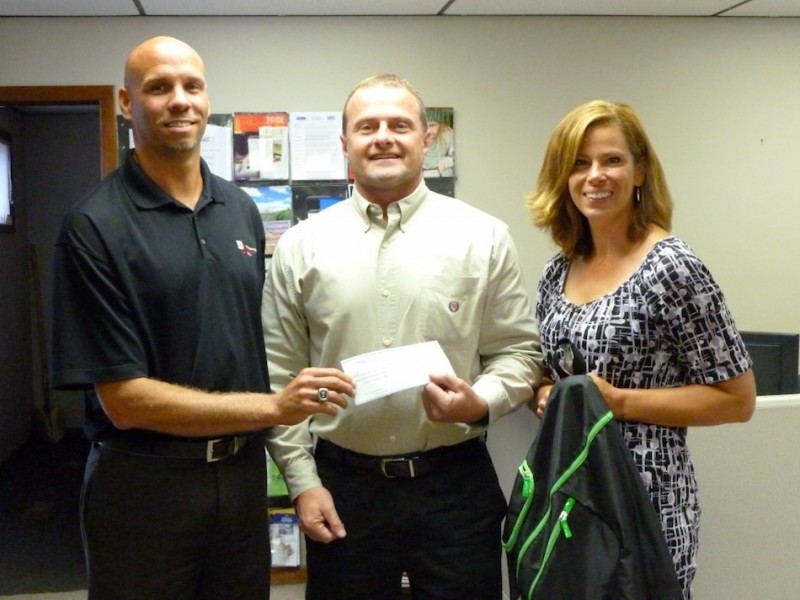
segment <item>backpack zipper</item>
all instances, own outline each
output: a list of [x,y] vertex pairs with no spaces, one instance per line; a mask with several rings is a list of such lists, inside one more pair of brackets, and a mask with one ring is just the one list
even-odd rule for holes
[[535,487],[534,477],[532,471],[527,463],[527,460],[523,460],[518,469],[522,482],[521,495],[525,500],[508,540],[502,543],[505,550],[511,549],[516,542],[528,511],[533,499],[533,494]]
[[572,538],[572,533],[567,520],[570,512],[575,504],[575,498],[569,497],[559,517],[559,523],[566,539]]
[[[553,485],[549,491],[550,505],[541,520],[520,549],[517,557],[515,573],[518,579],[524,555],[546,525],[552,510],[552,498],[581,465],[585,462],[588,457],[590,446],[600,432],[613,418],[613,414],[610,410],[596,422],[587,435],[586,441],[580,453]],[[527,598],[531,598],[534,590],[545,566],[545,560],[543,560],[536,577],[530,587]],[[526,499],[526,507],[530,501]],[[557,531],[561,531],[561,527],[558,527]],[[518,526],[515,522],[515,531]]]
[[553,550],[562,533],[566,539],[572,538],[572,533],[567,521],[569,514],[573,507],[576,501],[573,497],[568,497],[562,510],[558,518],[558,527],[553,528],[549,537],[543,557],[541,566],[536,577],[531,585],[528,598],[530,598],[540,579],[548,563]]

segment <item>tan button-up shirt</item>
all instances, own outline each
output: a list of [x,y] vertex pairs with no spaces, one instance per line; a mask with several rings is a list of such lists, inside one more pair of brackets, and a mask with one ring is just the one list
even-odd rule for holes
[[[379,206],[371,204],[358,194],[289,229],[281,238],[272,259],[265,286],[262,314],[272,388],[279,391],[306,366],[341,368],[341,360],[370,351],[433,340],[440,342],[457,376],[471,383],[475,392],[489,403],[489,424],[529,401],[541,375],[541,357],[531,302],[524,286],[515,248],[505,223],[460,201],[429,191],[423,183],[412,195],[390,205],[386,222]],[[319,414],[293,427],[274,427],[268,433],[268,448],[283,472],[292,498],[308,488],[320,485],[311,451],[316,435],[356,452],[374,455],[396,455],[460,443],[481,434],[486,428],[428,421],[421,400],[421,387],[357,406],[353,402],[335,417]]]

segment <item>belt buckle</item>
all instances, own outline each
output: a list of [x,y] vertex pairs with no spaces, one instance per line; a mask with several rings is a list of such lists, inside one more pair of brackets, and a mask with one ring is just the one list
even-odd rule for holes
[[412,478],[416,477],[414,466],[414,458],[383,458],[380,463],[381,471],[386,478],[395,478],[404,477],[404,475],[394,475],[387,472],[387,465],[391,463],[403,463],[408,465],[407,476]]
[[[229,457],[237,451],[235,440],[237,438],[219,438],[206,441],[206,462],[210,463],[219,461]],[[227,451],[215,457],[215,449],[218,444],[227,444],[223,446]],[[232,453],[231,451],[230,445],[232,441],[234,445]]]

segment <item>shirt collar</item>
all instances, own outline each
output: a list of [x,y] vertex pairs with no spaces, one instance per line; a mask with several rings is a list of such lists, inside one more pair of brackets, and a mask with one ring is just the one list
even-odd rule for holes
[[[416,212],[429,194],[429,190],[423,180],[417,188],[409,195],[401,199],[390,204],[387,212],[397,211],[400,215],[399,222],[399,226],[402,230]],[[382,212],[381,207],[376,204],[370,202],[363,197],[354,185],[353,190],[353,198],[358,212],[364,221],[365,231],[368,231],[372,225],[373,219],[382,220]]]
[[[134,158],[134,151],[130,150],[126,155],[122,168],[124,179],[131,185],[131,200],[141,209],[155,209],[169,204],[183,206],[156,184],[143,170],[139,164]],[[201,157],[200,164],[203,186],[203,190],[195,210],[198,211],[211,201],[224,202],[224,198],[214,180],[210,175],[210,169]]]

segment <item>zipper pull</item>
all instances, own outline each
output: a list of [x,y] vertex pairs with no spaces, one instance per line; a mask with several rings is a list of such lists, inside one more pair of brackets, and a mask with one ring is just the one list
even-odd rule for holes
[[533,479],[533,474],[526,461],[523,461],[518,469],[523,481],[522,482],[522,495],[524,499],[530,497],[533,491],[534,484]]
[[561,512],[559,516],[559,523],[566,538],[568,539],[572,537],[572,533],[567,520],[569,514],[575,503],[575,499],[571,497],[567,499],[564,507]]

